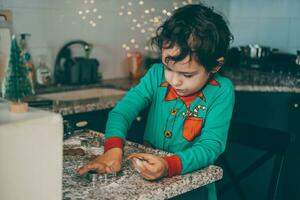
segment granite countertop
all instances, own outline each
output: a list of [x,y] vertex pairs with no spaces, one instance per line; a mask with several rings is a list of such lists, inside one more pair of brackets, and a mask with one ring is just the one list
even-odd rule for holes
[[[289,72],[288,73],[271,71],[265,71],[257,69],[241,68],[235,68],[237,69],[230,68],[222,70],[221,74],[231,79],[237,91],[246,91],[253,92],[251,91],[268,92],[283,92],[300,93],[300,74],[293,74]],[[106,87],[120,89],[124,90],[128,90],[134,86],[138,83],[138,81],[134,81],[127,78],[117,78],[115,79],[111,79],[103,80],[98,83],[91,84],[87,85],[61,86],[53,86],[38,88],[36,90],[37,94],[41,93],[45,93],[78,89],[82,89],[100,87]]]
[[[222,74],[230,78],[235,86],[235,91],[252,92],[271,92],[294,93],[300,93],[300,77],[289,74],[284,74],[280,72],[267,72],[255,69],[249,69],[242,68],[238,69],[229,69],[222,71]],[[66,115],[92,111],[112,108],[121,100],[124,95],[116,95],[112,94],[111,96],[71,101],[53,101],[52,104],[43,108],[45,109]],[[93,88],[113,88],[127,91],[138,83],[137,81],[133,81],[127,78],[103,80],[101,82],[93,84],[76,86],[51,86],[44,88],[36,88],[36,94],[45,94],[55,92],[90,89]],[[38,95],[31,97],[30,101],[39,101],[44,99],[39,99]]]
[[83,85],[54,86],[42,87],[36,88],[36,95],[32,96],[26,98],[26,101],[31,102],[36,105],[36,104],[40,104],[39,108],[46,110],[56,112],[62,114],[63,116],[68,115],[98,110],[109,109],[114,107],[124,96],[124,94],[114,94],[98,97],[93,98],[68,101],[60,101],[48,99],[44,97],[41,98],[40,95],[49,94],[51,93],[82,90],[83,92],[87,89],[100,88],[112,88],[122,90],[126,92],[127,91],[138,83],[138,82],[130,80],[126,78],[116,79],[105,80],[98,83]]
[[[170,198],[203,186],[221,179],[223,175],[222,168],[212,165],[202,169],[185,175],[181,175],[154,181],[148,181],[144,179],[134,170],[130,166],[129,161],[124,161],[121,171],[114,175],[98,175],[97,179],[93,179],[91,174],[79,176],[75,171],[78,167],[96,155],[103,153],[102,143],[104,135],[93,131],[86,131],[70,138],[64,141],[63,183],[63,199],[68,200],[81,200],[88,199],[92,200],[103,199],[116,200],[139,199],[148,200]],[[161,156],[170,155],[169,153],[146,147],[142,145],[126,141],[124,149],[124,158],[131,153],[143,152],[152,153]]]
[[62,114],[63,116],[68,115],[79,113],[101,110],[112,108],[122,99],[124,95],[111,95],[113,96],[109,96],[96,98],[82,100],[70,101],[55,101],[52,106],[45,108],[48,110]]
[[260,69],[242,68],[235,69],[227,69],[222,71],[222,75],[223,75],[231,79],[235,87],[235,91],[256,92],[272,92],[293,93],[300,93],[300,75],[298,71],[296,74],[290,72],[274,71],[264,71]]

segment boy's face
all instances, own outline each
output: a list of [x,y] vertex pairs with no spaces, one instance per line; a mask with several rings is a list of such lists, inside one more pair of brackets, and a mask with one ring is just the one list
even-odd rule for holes
[[179,49],[175,45],[173,48],[167,49],[162,49],[162,61],[164,65],[164,69],[166,81],[175,89],[176,93],[180,96],[188,96],[197,92],[204,86],[209,78],[210,74],[206,70],[203,65],[197,63],[193,57],[191,58],[188,56],[181,61],[176,62],[170,60],[166,63],[168,59],[165,59],[169,56],[175,56],[179,54]]

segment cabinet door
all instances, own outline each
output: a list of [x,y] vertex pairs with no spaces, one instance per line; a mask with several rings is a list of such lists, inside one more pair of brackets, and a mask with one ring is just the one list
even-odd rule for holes
[[[93,111],[91,112],[81,113],[70,115],[64,116],[64,120],[68,121],[69,124],[76,130],[81,128],[75,126],[80,122],[87,122],[87,124],[86,128],[104,133],[105,133],[105,129],[108,118],[109,112],[113,109],[105,109],[103,110]],[[148,112],[148,108],[147,108],[142,111],[139,114],[136,118],[132,123],[127,133],[127,137],[126,138],[131,141],[143,144],[143,140],[144,132],[146,124]]]
[[87,122],[87,124],[86,128],[104,133],[108,117],[108,113],[109,113],[111,109],[106,109],[102,110],[99,110],[90,112],[74,114],[70,115],[64,116],[64,120],[67,120],[70,124],[75,130],[81,128],[76,126],[79,122]]
[[[298,123],[293,121],[294,126],[298,125],[300,121],[295,116],[291,118],[290,105],[293,94],[289,93],[252,92],[236,92],[236,98],[233,116],[233,120],[249,123],[261,127],[276,129],[289,133],[291,128],[291,120],[298,120]],[[273,159],[269,161],[259,168],[242,182],[241,186],[245,191],[247,199],[253,199],[262,200],[267,198],[267,193],[270,180],[272,174],[270,173],[274,163]],[[225,155],[226,156],[230,165],[235,173],[239,172],[260,156],[261,156],[266,152],[259,149],[250,148],[237,144],[227,144]],[[296,153],[292,153],[292,151],[288,150],[286,160],[281,178],[281,183],[279,187],[280,197],[279,199],[294,199],[292,198],[283,198],[281,197],[287,193],[284,189],[282,183],[286,183],[286,187],[290,187],[291,184],[296,184],[295,179],[287,178],[297,171],[293,166],[295,159]],[[231,190],[223,196],[219,198],[220,200],[238,199],[235,192]],[[220,182],[220,184],[226,183],[229,172],[224,169],[224,177]],[[272,136],[270,136],[270,140],[272,140]],[[258,136],[256,140],[260,140]]]
[[146,127],[147,119],[149,108],[149,107],[141,111],[134,121],[129,129],[127,134],[127,138],[128,140],[142,144],[143,144],[143,140],[145,128]]
[[283,180],[282,184],[283,190],[281,195],[282,199],[300,199],[300,181],[299,183],[300,177],[300,171],[299,173],[300,165],[300,155],[299,157],[300,149],[300,94],[293,94],[291,100],[290,104],[289,123],[289,132],[292,136],[291,144],[287,152],[286,163],[283,168],[283,174],[282,176]]
[[289,108],[292,95],[291,93],[282,93],[260,92],[236,92],[236,97],[233,116],[234,120],[250,123],[258,126],[267,128],[271,128],[283,131],[289,131]]

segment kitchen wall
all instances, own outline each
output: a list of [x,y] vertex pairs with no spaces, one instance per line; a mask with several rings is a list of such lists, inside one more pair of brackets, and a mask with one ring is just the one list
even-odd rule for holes
[[251,43],[259,44],[278,48],[285,52],[296,54],[296,50],[300,50],[300,11],[299,13],[300,4],[300,0],[231,0],[229,13],[230,13],[229,19],[230,19],[232,31],[234,33],[235,39],[233,45],[243,45]]
[[[131,48],[129,51],[134,50],[144,51],[145,44],[150,34],[143,34],[136,28],[133,32],[131,29],[134,16],[137,18],[142,16],[145,9],[156,8],[155,13],[164,9],[172,11],[174,1],[181,5],[183,0],[144,0],[143,10],[139,4],[139,0],[94,0],[93,8],[97,9],[97,15],[102,15],[102,19],[95,20],[96,24],[95,28],[89,23],[89,19],[81,20],[82,15],[78,14],[79,10],[84,10],[89,7],[83,0],[0,0],[0,9],[11,9],[13,14],[13,27],[15,33],[28,32],[32,34],[29,40],[30,47],[36,66],[39,61],[40,55],[45,55],[45,59],[48,65],[52,68],[57,52],[66,42],[76,39],[82,39],[95,44],[91,56],[100,59],[102,72],[104,79],[128,76],[128,70],[123,65],[123,61],[126,56],[127,51],[121,46],[125,44]],[[220,11],[229,20],[231,29],[235,37],[235,39],[232,45],[243,45],[251,43],[255,43],[275,47],[286,52],[295,53],[297,49],[300,49],[300,26],[298,25],[300,20],[300,12],[296,9],[300,7],[300,1],[294,0],[205,0],[206,5],[213,5],[217,11]],[[132,8],[133,14],[130,16],[126,14],[120,16],[119,14],[122,10],[121,5],[125,5],[125,9]],[[140,45],[138,49],[134,48],[134,44]],[[132,6],[128,6],[128,2],[132,2]],[[135,39],[135,43],[130,42],[131,39]]]
[[[144,12],[145,8],[155,8],[155,12],[160,14],[163,9],[171,11],[173,7],[173,3],[177,2],[178,7],[182,5],[183,0],[144,0],[144,6],[138,4],[140,0],[95,0],[93,4],[85,4],[83,0],[0,0],[0,9],[8,9],[12,10],[13,18],[13,29],[15,33],[29,32],[32,36],[28,40],[30,49],[36,66],[38,65],[41,55],[43,55],[42,59],[45,60],[49,67],[53,70],[53,65],[57,53],[62,46],[69,41],[76,39],[82,39],[94,44],[92,56],[98,58],[101,63],[101,68],[104,79],[128,76],[127,69],[123,65],[123,61],[126,56],[127,51],[121,46],[125,44],[131,48],[129,51],[134,50],[144,51],[145,44],[150,34],[140,32],[140,29],[131,30],[132,22],[133,18],[139,19],[143,15],[147,17]],[[88,15],[86,20],[81,19],[82,15],[78,15],[79,9],[84,11],[90,7],[90,16],[96,16],[101,15],[102,19],[95,19],[96,25],[93,27],[89,22]],[[217,0],[207,0],[208,4],[212,4],[216,9],[221,10],[228,15],[229,4],[223,1]],[[128,8],[132,9],[132,15],[125,14],[121,16],[118,14]],[[138,49],[134,48],[134,44],[140,45]],[[136,43],[129,42],[134,38]],[[94,14],[93,8],[98,9]],[[128,6],[130,1],[133,6]],[[120,8],[123,4],[125,9]],[[87,0],[90,2],[94,0]]]

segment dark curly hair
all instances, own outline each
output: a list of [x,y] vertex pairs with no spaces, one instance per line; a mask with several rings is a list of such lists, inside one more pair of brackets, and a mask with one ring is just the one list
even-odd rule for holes
[[174,11],[173,15],[162,24],[156,31],[156,36],[151,39],[152,45],[158,46],[160,50],[164,48],[168,49],[173,47],[177,44],[180,49],[179,55],[174,56],[170,56],[167,58],[176,62],[180,61],[188,55],[195,58],[197,62],[203,65],[207,71],[210,71],[219,64],[217,59],[226,55],[230,42],[233,38],[233,37],[223,17],[213,11],[214,10],[201,4],[194,4],[181,7]]

